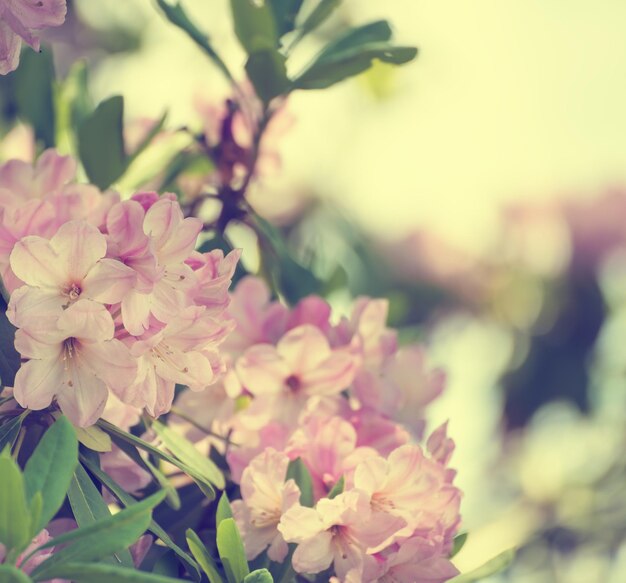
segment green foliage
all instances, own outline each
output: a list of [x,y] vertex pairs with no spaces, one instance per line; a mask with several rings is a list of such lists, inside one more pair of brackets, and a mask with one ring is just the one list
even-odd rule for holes
[[187,529],[186,534],[187,543],[191,552],[208,578],[210,583],[223,583],[223,580],[219,573],[219,571],[215,562],[198,536],[192,529]]
[[297,16],[303,3],[303,0],[268,0],[268,3],[272,11],[278,37],[281,37],[294,30]]
[[452,558],[458,554],[464,546],[466,542],[468,537],[468,533],[466,532],[458,535],[454,538],[453,542],[453,546],[452,550],[450,554],[450,558]]
[[4,450],[7,445],[12,448],[18,435],[24,420],[29,413],[28,410],[17,416],[13,417],[5,421],[0,427],[0,451]]
[[318,27],[331,15],[334,10],[340,6],[342,0],[321,0],[301,25],[301,36],[304,36]]
[[243,580],[244,583],[273,583],[273,578],[269,571],[263,568],[264,569],[258,569],[248,574]]
[[272,49],[257,51],[250,55],[246,63],[245,68],[247,74],[254,87],[257,94],[263,102],[267,103],[276,97],[287,92],[290,88],[290,82],[287,76],[286,63],[286,58],[276,50]]
[[113,96],[99,104],[93,113],[85,119],[78,129],[78,150],[81,161],[90,181],[104,190],[121,177],[127,167],[127,160],[124,147],[123,130],[123,113],[124,105],[122,96]]
[[63,503],[78,461],[78,445],[74,429],[69,421],[62,415],[46,432],[26,464],[24,471],[24,479],[27,499],[31,500],[38,491],[44,499],[39,522],[33,525],[33,534],[39,532],[55,515]]
[[220,499],[217,506],[216,513],[216,525],[219,525],[225,519],[229,518],[233,518],[232,509],[228,497],[224,491]]
[[270,5],[265,2],[256,2],[252,0],[230,0],[230,4],[237,38],[248,55],[277,48],[278,44],[278,36],[273,14]]
[[329,493],[328,496],[329,499],[333,499],[344,491],[345,480],[343,474],[337,481],[332,488]]
[[9,564],[0,564],[0,581],[3,583],[32,583],[32,580],[29,576],[19,569]]
[[18,466],[6,449],[0,456],[0,541],[6,548],[9,553],[12,549],[18,552],[24,549],[29,543],[33,535],[31,511],[25,492],[23,476]]
[[219,523],[217,530],[217,548],[227,577],[228,583],[241,583],[248,574],[249,570],[242,541],[235,522],[233,518],[226,518]]
[[56,568],[57,577],[70,580],[76,583],[109,583],[113,582],[126,583],[178,583],[181,579],[141,571],[113,565],[93,563],[70,562],[61,565]]
[[509,567],[515,556],[515,549],[510,549],[498,555],[480,567],[470,572],[458,576],[450,580],[450,583],[472,583],[502,572]]
[[302,506],[313,507],[314,505],[313,489],[312,480],[309,472],[300,457],[290,462],[288,468],[286,476],[286,480],[293,479],[300,489],[300,503]]

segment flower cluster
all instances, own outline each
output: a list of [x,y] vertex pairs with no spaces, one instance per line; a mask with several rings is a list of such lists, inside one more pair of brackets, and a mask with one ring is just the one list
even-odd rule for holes
[[38,35],[40,31],[46,28],[59,26],[64,22],[67,9],[65,0],[42,0],[35,2],[31,0],[0,0],[0,74],[4,75],[16,69],[18,65],[21,46],[23,40],[34,49],[39,51],[40,43]]
[[[447,437],[445,425],[432,432],[424,446],[417,444],[424,434],[423,408],[441,392],[445,383],[442,371],[428,368],[422,346],[398,347],[396,332],[386,326],[387,301],[358,298],[351,317],[332,324],[330,305],[315,295],[303,299],[291,311],[278,301],[271,301],[269,290],[259,278],[248,277],[238,282],[227,311],[237,325],[222,346],[228,365],[220,383],[202,393],[183,392],[176,401],[178,419],[171,422],[199,447],[214,447],[226,455],[233,480],[240,484],[241,499],[231,503],[250,560],[265,551],[270,559],[281,562],[288,556],[288,543],[298,544],[291,563],[298,573],[315,574],[331,568],[340,581],[445,581],[458,573],[448,558],[459,523],[460,491],[453,484],[455,472],[447,467],[455,444]],[[297,483],[287,477],[288,465],[299,457],[311,477],[312,507],[307,506]],[[209,433],[204,436],[198,427],[205,427]]]
[[222,365],[216,348],[233,325],[222,315],[228,303],[227,289],[239,256],[238,250],[225,257],[221,251],[198,252],[194,249],[203,224],[197,218],[185,218],[174,195],[142,192],[123,202],[115,192],[100,193],[94,186],[74,183],[75,161],[49,150],[33,166],[14,160],[0,168],[0,266],[5,287],[10,294],[8,317],[17,328],[15,346],[26,361],[15,376],[14,397],[21,406],[37,410],[48,407],[54,399],[74,424],[89,426],[99,418],[111,393],[125,403],[156,416],[170,410],[176,382],[198,391],[211,383]]

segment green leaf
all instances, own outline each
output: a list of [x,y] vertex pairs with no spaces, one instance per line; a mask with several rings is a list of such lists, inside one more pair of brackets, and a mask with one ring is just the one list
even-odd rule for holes
[[264,569],[258,569],[248,574],[244,579],[244,583],[273,583],[273,577],[267,569],[263,568]]
[[18,466],[9,454],[7,448],[0,455],[0,543],[5,545],[7,552],[11,550],[21,551],[28,545],[31,539],[31,522],[30,509],[26,499],[23,476]]
[[339,479],[334,485],[330,492],[329,491],[328,497],[329,499],[333,499],[344,491],[344,486],[345,482],[343,474]]
[[195,475],[203,478],[220,489],[225,488],[225,480],[223,474],[210,458],[200,453],[191,442],[186,439],[158,421],[154,421],[151,425],[151,427],[161,439],[165,447],[177,458],[187,466],[192,469]]
[[7,564],[0,564],[0,581],[3,583],[32,583],[32,579],[25,573],[21,570],[11,565]]
[[273,49],[268,49],[251,54],[245,66],[246,72],[255,89],[256,93],[264,103],[268,103],[272,99],[282,94],[287,93],[290,87],[290,82],[288,78],[285,64],[286,60],[282,54]]
[[19,117],[33,127],[37,139],[43,142],[44,148],[53,147],[55,143],[55,124],[53,90],[55,75],[52,54],[47,47],[38,53],[27,49],[22,53],[20,66],[14,73],[15,100]]
[[113,582],[128,583],[180,583],[180,579],[112,565],[102,564],[72,562],[57,566],[55,571],[57,577],[73,581],[75,583],[109,583]]
[[286,476],[286,480],[293,479],[300,489],[300,505],[313,508],[314,504],[313,489],[312,480],[309,472],[300,457],[290,462],[288,468]]
[[204,571],[208,578],[210,583],[223,583],[223,581],[216,564],[203,543],[196,533],[191,529],[187,529],[186,534],[187,543],[191,552]]
[[95,110],[80,126],[78,130],[78,148],[79,156],[90,181],[103,190],[107,188],[122,176],[126,168],[127,162],[123,137],[123,113],[124,105],[122,96],[113,96],[99,104]]
[[[198,474],[196,469],[192,468],[181,460],[132,435],[101,419],[97,423],[100,427],[112,436],[114,442],[121,446],[125,442],[133,445],[148,452],[165,461],[174,465],[189,475],[203,492],[208,499],[215,499],[215,491],[211,485],[211,481],[202,475]],[[194,449],[195,452],[198,456],[203,457],[198,452]],[[212,464],[208,458],[207,461]],[[223,480],[223,476],[220,471]]]
[[222,520],[229,518],[233,518],[232,509],[228,497],[224,491],[219,501],[216,511],[216,525],[220,524]]
[[321,0],[315,8],[301,25],[301,36],[307,34],[322,24],[342,2],[342,0]]
[[273,14],[278,36],[281,37],[294,29],[297,16],[303,3],[303,0],[268,0],[270,6]]
[[20,367],[20,355],[14,347],[14,342],[16,329],[8,320],[6,315],[7,305],[3,297],[0,295],[0,381],[2,387],[14,385],[15,376]]
[[[138,503],[131,495],[124,491],[122,487],[96,465],[89,460],[81,456],[81,461],[98,480],[126,507],[130,507]],[[187,566],[190,573],[195,576],[195,580],[200,580],[200,575],[199,568],[195,561],[184,550],[179,547],[163,529],[159,524],[152,520],[148,529],[156,536],[180,558]]]
[[30,412],[28,409],[18,416],[5,420],[0,427],[0,451],[3,451],[7,445],[12,448],[18,435],[23,422],[23,421]]
[[242,541],[235,522],[233,518],[226,518],[217,526],[217,548],[229,583],[241,583],[249,572],[248,566]]
[[372,23],[350,29],[340,37],[327,45],[315,59],[311,65],[295,79],[293,87],[303,89],[320,89],[328,87],[345,79],[363,72],[371,67],[374,60],[399,65],[410,61],[415,58],[418,50],[413,47],[393,46],[390,42],[392,31],[387,21],[377,21]]
[[[101,520],[107,519],[111,517],[111,513],[101,494],[81,465],[78,465],[72,478],[68,493],[69,502],[76,521],[79,527],[87,527],[96,523]],[[114,560],[124,566],[133,567],[133,563],[132,558],[128,550],[124,549],[116,552]]]
[[458,554],[466,543],[468,537],[468,533],[466,532],[458,535],[454,538],[453,543],[453,547],[451,552],[449,558],[452,558]]
[[248,55],[267,50],[275,50],[278,45],[278,37],[271,6],[264,0],[231,0],[230,3],[236,35],[240,43]]
[[67,418],[61,416],[56,421],[45,433],[27,462],[24,471],[24,478],[27,497],[30,501],[37,491],[43,494],[43,506],[38,524],[34,525],[35,534],[53,518],[63,503],[78,462],[78,445],[75,430]]
[[468,573],[462,574],[450,580],[450,583],[472,583],[483,579],[504,571],[512,562],[515,556],[515,549],[509,549],[490,560],[480,567]]
[[110,436],[96,426],[95,425],[85,428],[76,427],[75,430],[78,441],[86,447],[94,451],[102,453],[110,452],[112,448],[112,444]]
[[125,550],[141,536],[150,524],[152,509],[164,499],[164,493],[161,491],[110,517],[59,536],[38,548],[42,549],[69,543],[65,547],[55,553],[33,571],[32,575],[35,580],[44,580],[57,577],[58,568],[65,563],[81,561],[96,561],[121,550]]

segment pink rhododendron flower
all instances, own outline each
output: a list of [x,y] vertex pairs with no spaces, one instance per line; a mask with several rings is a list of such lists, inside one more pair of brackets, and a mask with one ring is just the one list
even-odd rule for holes
[[[15,565],[22,571],[27,574],[32,573],[38,566],[49,558],[54,554],[54,547],[50,547],[36,552],[25,562],[24,561],[33,551],[44,544],[48,543],[52,538],[47,529],[43,529],[40,533],[35,536],[29,545],[17,558]],[[0,564],[4,563],[6,552],[5,547],[0,542]],[[66,583],[66,580],[57,578],[49,580],[49,583]]]
[[288,456],[268,447],[264,452],[252,460],[243,473],[240,486],[242,499],[232,502],[232,509],[245,546],[247,558],[251,561],[267,548],[269,558],[279,562],[283,561],[289,549],[282,535],[277,529],[281,516],[299,501],[300,491],[293,479],[285,481],[289,460]]
[[1,0],[0,5],[0,74],[4,75],[17,68],[22,41],[30,45],[34,49],[38,51],[40,47],[38,33],[45,28],[60,26],[64,22],[67,9],[65,0],[42,0],[36,2],[32,0]]
[[[122,392],[129,383],[133,382],[137,373],[137,365],[123,344],[114,338],[114,325],[111,316],[103,305],[81,298],[64,310],[59,309],[59,315],[55,326],[46,326],[32,335],[23,329],[17,330],[15,344],[22,356],[31,359],[20,367],[15,379],[14,397],[21,406],[37,410],[48,407],[55,397],[61,409],[75,425],[83,427],[93,424],[104,410],[109,390]],[[18,302],[16,313],[20,311]]]

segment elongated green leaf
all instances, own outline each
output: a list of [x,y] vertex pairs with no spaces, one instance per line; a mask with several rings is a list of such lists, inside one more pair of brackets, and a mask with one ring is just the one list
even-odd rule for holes
[[242,541],[235,522],[233,518],[226,518],[217,526],[217,548],[229,583],[241,583],[249,572],[248,566]]
[[161,439],[166,448],[177,458],[192,470],[196,476],[204,478],[210,483],[221,489],[225,488],[225,481],[222,473],[212,460],[202,454],[185,438],[159,422],[154,420],[151,427]]
[[281,37],[294,29],[297,16],[303,3],[303,0],[268,0],[270,6],[273,14],[278,36]]
[[[55,571],[57,577],[73,581],[75,583],[109,583],[113,582],[128,583],[180,583],[180,579],[112,565],[102,564],[72,562],[57,566]],[[37,579],[38,582],[43,579]]]
[[112,448],[112,444],[110,436],[96,426],[94,425],[87,428],[75,428],[78,441],[85,446],[93,451],[99,452],[101,453],[110,452]]
[[392,36],[392,30],[388,22],[383,20],[379,20],[349,29],[339,37],[328,44],[324,48],[318,56],[316,60],[330,60],[345,51],[349,51],[357,47],[372,43],[385,42],[390,40]]
[[275,49],[269,49],[251,54],[245,66],[246,72],[255,89],[256,93],[264,103],[268,103],[272,99],[282,94],[287,93],[290,88],[290,82],[287,76],[286,63],[285,57]]
[[246,52],[251,55],[257,52],[277,49],[278,44],[278,36],[271,7],[264,1],[259,2],[254,0],[231,0],[230,4],[237,38]]
[[0,543],[4,544],[8,552],[13,549],[20,551],[26,547],[30,541],[31,524],[30,509],[26,499],[23,476],[15,461],[11,458],[7,448],[0,456]]
[[20,367],[20,355],[14,347],[14,342],[16,329],[8,320],[6,314],[7,305],[3,297],[0,294],[0,382],[2,387],[14,385],[15,376]]
[[452,558],[458,554],[466,543],[468,537],[468,533],[461,533],[454,538],[453,542],[453,546],[452,550],[450,554],[450,558]]
[[78,130],[78,148],[80,159],[91,182],[103,190],[108,187],[124,173],[127,163],[123,137],[123,98],[119,96],[113,96],[99,104],[95,110],[80,126]]
[[286,476],[286,480],[293,479],[300,489],[300,503],[302,506],[313,507],[314,503],[312,480],[309,472],[305,465],[300,458],[290,461]]
[[458,576],[450,580],[450,583],[472,583],[483,579],[504,571],[511,563],[515,556],[515,549],[510,549],[498,555],[480,567],[470,572]]
[[41,492],[43,496],[43,505],[39,523],[33,526],[37,532],[47,524],[55,515],[63,503],[78,461],[78,445],[75,430],[66,417],[62,416],[47,430],[26,464],[24,474],[27,498],[30,499],[37,492]]
[[7,445],[12,448],[18,435],[24,419],[29,414],[28,410],[18,416],[7,419],[0,426],[0,451],[3,451]]
[[327,498],[332,499],[340,494],[344,491],[344,486],[345,482],[343,474],[339,479],[334,485],[330,492],[329,493]]
[[342,2],[342,0],[320,0],[315,8],[305,20],[300,27],[303,35],[310,32],[322,24]]
[[222,520],[233,517],[232,509],[228,497],[224,491],[219,501],[216,511],[216,525],[220,524]]
[[[85,471],[82,466],[78,465],[72,478],[68,493],[69,501],[76,521],[79,527],[87,527],[101,520],[107,519],[111,517],[111,513],[100,492],[93,483],[91,479]],[[115,553],[114,558],[114,562],[127,567],[133,567],[133,563],[132,558],[128,550],[124,549]]]
[[33,571],[32,576],[37,580],[57,577],[57,568],[65,563],[73,562],[96,561],[121,550],[126,549],[140,537],[148,527],[150,523],[152,509],[164,499],[165,494],[161,491],[108,518],[99,521],[87,527],[82,527],[53,539],[38,549],[42,549],[67,543],[69,544],[54,554]]
[[19,569],[11,565],[5,564],[0,564],[0,582],[5,583],[32,583],[32,579],[25,573]]
[[[81,456],[81,461],[100,482],[126,507],[130,507],[138,502],[130,495],[124,491],[122,487],[96,465]],[[191,556],[190,556],[174,542],[168,534],[152,519],[148,528],[156,536],[167,546],[186,564],[189,571],[195,576],[195,580],[200,580],[200,574],[198,566]]]
[[269,571],[263,568],[264,569],[258,569],[248,574],[244,579],[244,583],[273,583],[273,578]]
[[208,578],[210,583],[223,583],[223,581],[216,564],[203,543],[196,533],[191,529],[187,529],[186,534],[187,543],[191,552],[204,571]]

